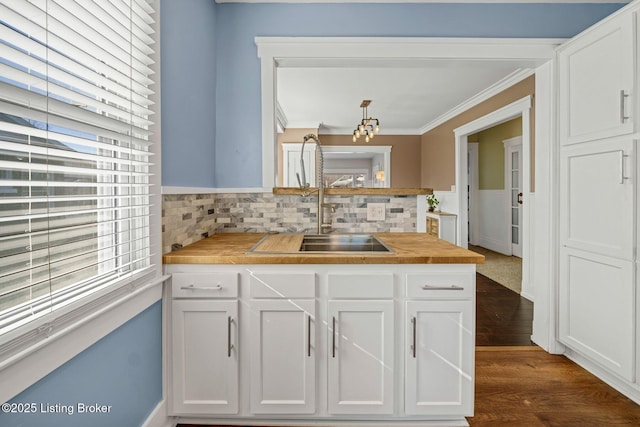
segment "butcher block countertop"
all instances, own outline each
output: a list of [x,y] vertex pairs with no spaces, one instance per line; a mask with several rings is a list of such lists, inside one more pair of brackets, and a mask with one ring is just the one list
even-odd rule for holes
[[[484,263],[484,256],[457,246],[425,233],[373,233],[378,238],[395,253],[319,253],[297,252],[302,241],[303,234],[280,234],[266,235],[262,233],[219,233],[175,251],[165,254],[162,261],[166,264],[473,264]],[[260,252],[247,253],[258,243]]]

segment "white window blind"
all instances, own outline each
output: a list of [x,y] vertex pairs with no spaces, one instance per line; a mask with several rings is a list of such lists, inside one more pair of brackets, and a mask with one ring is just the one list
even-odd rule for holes
[[154,39],[152,4],[145,0],[0,0],[0,335],[98,291],[130,282],[151,270],[150,225],[150,175],[152,108],[150,87],[153,83],[152,59]]

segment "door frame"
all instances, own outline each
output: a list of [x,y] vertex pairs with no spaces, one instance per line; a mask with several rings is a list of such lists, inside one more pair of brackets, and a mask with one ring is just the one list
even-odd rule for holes
[[467,142],[468,152],[468,161],[469,159],[468,169],[470,178],[470,182],[468,182],[469,190],[469,196],[470,206],[467,207],[469,214],[468,222],[469,226],[468,235],[468,242],[475,246],[479,242],[479,238],[477,230],[478,218],[478,208],[477,210],[479,194],[479,142]]

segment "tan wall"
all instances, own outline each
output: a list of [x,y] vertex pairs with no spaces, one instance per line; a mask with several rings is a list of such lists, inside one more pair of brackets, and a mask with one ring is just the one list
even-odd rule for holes
[[282,143],[302,143],[305,135],[312,133],[317,135],[318,129],[316,128],[294,128],[292,129],[286,129],[284,132],[277,135],[277,164],[278,166],[276,186],[282,187],[283,183],[283,154]]
[[504,189],[505,181],[505,177],[504,170],[505,166],[504,147],[503,141],[507,139],[522,135],[522,117],[517,118],[469,136],[468,140],[478,142],[478,164],[479,190],[499,190]]
[[[531,76],[508,89],[442,124],[422,135],[421,187],[433,188],[434,190],[449,191],[455,183],[455,144],[454,129],[459,127],[529,95],[534,95],[535,89],[535,76]],[[533,163],[535,146],[534,123],[535,112],[532,106],[531,113],[531,191],[534,191]]]
[[320,139],[323,146],[336,145],[358,145],[391,146],[391,186],[395,188],[404,187],[416,188],[420,187],[421,177],[421,158],[420,154],[421,150],[421,135],[378,135],[369,143],[360,142],[361,140],[355,143],[352,140],[352,135],[339,135],[321,134]]

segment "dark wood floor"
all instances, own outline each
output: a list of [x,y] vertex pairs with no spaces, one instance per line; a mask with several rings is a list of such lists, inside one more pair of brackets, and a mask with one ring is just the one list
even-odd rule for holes
[[[640,407],[624,396],[563,356],[551,355],[534,345],[530,340],[532,330],[533,304],[516,293],[479,274],[477,278],[476,340],[475,403],[474,417],[467,418],[472,427],[585,427],[640,426]],[[186,424],[178,427],[192,427]]]
[[530,339],[532,332],[533,310],[533,303],[511,290],[480,274],[476,274],[476,346],[512,346],[533,345]]

